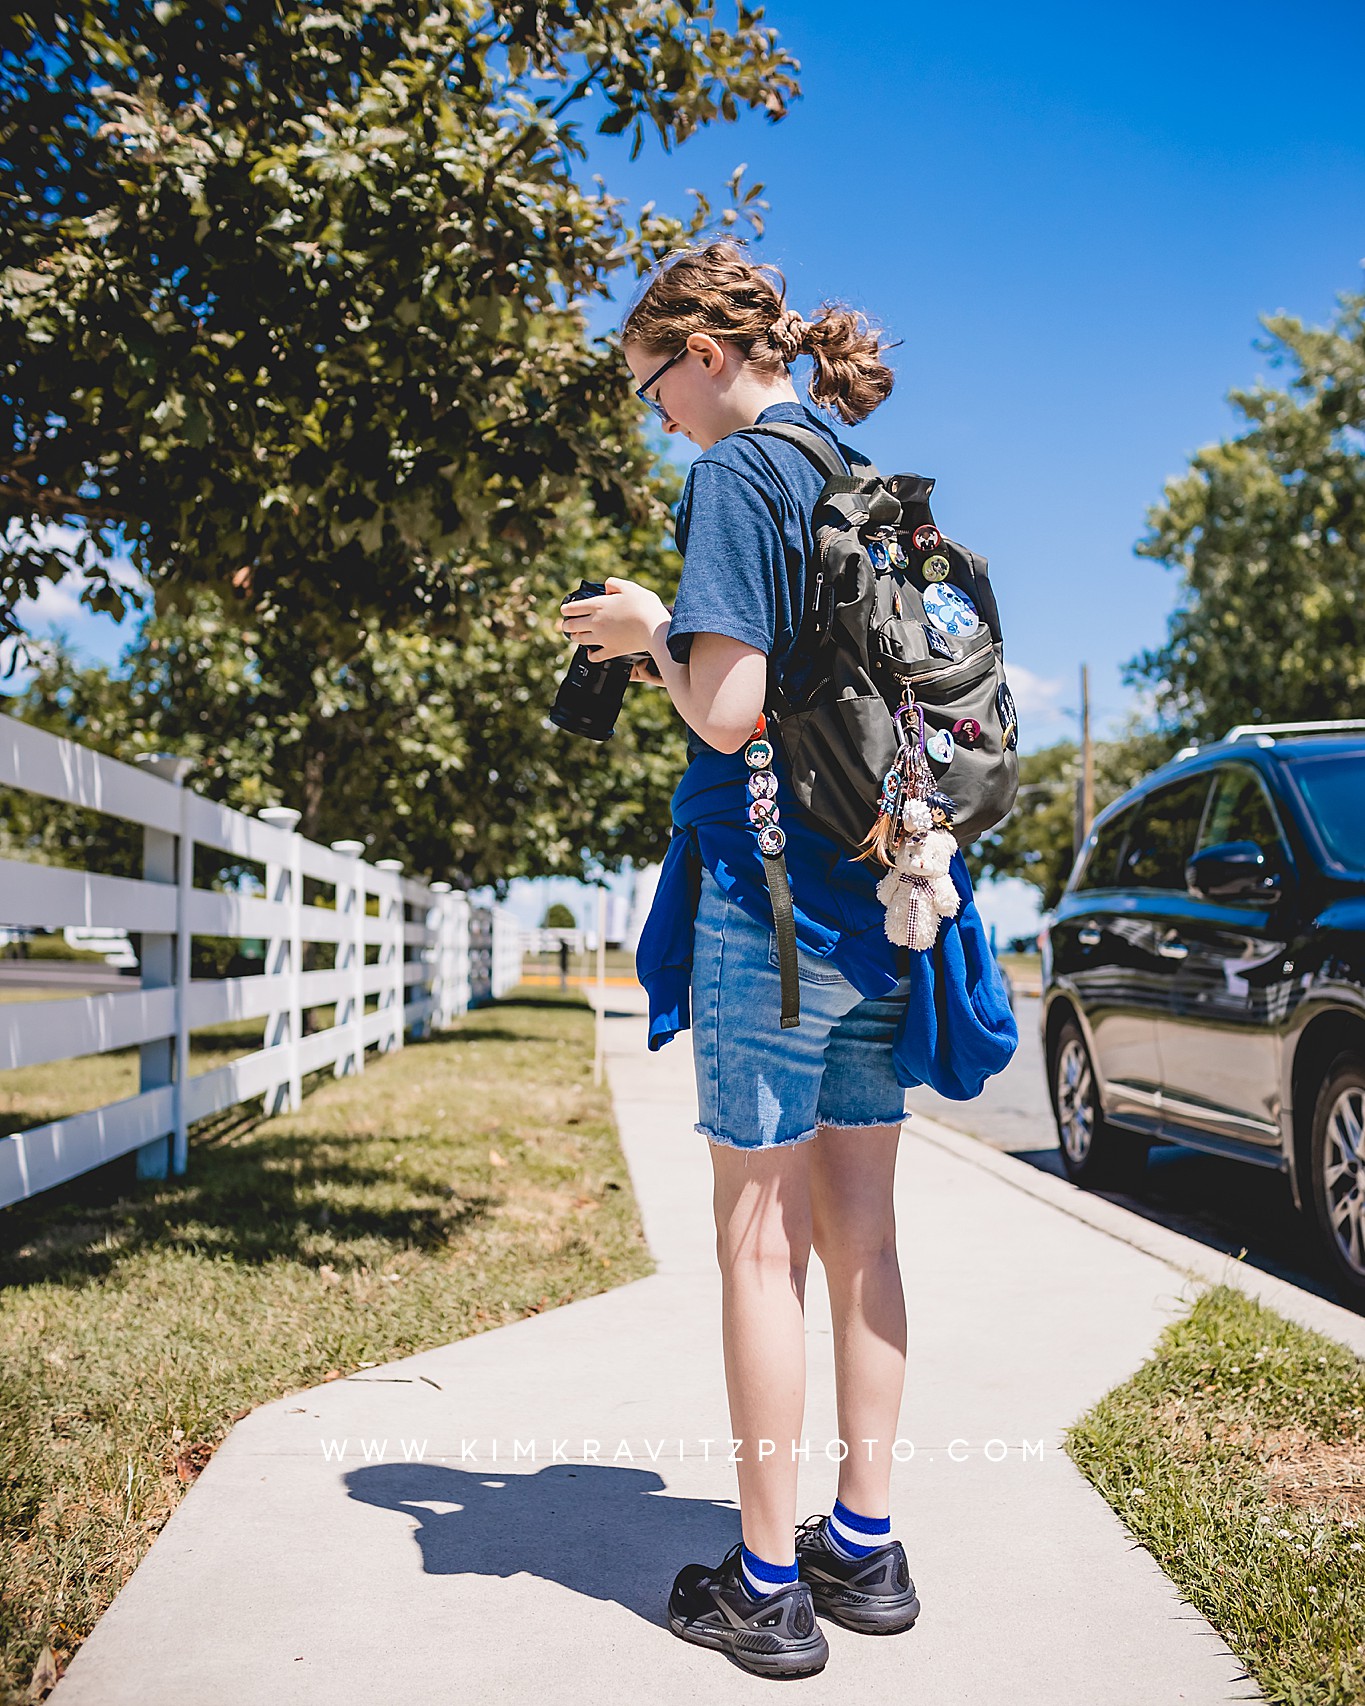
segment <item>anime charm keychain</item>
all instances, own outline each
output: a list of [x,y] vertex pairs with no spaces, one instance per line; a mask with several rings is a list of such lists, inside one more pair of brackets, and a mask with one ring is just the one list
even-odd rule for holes
[[940,920],[957,914],[961,902],[948,870],[958,845],[951,831],[953,808],[951,800],[937,788],[927,753],[924,713],[907,684],[902,704],[894,714],[899,747],[894,762],[884,778],[878,817],[865,842],[864,859],[874,857],[890,867],[876,890],[886,909],[885,932],[891,942],[918,950],[930,949],[936,939]]

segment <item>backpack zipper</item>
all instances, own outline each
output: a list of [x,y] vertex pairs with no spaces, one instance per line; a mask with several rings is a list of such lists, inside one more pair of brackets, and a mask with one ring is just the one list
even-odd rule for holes
[[941,681],[980,663],[982,674],[988,668],[993,654],[993,647],[987,644],[964,658],[943,665],[936,669],[911,674],[888,663],[887,667],[895,674],[908,682],[917,689],[921,686]]

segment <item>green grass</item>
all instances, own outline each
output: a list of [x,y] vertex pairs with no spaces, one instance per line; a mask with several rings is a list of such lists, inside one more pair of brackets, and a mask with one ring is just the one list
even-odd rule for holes
[[[632,950],[608,947],[604,956],[604,969],[607,976],[635,976],[635,956]],[[538,976],[558,975],[560,962],[558,953],[525,955],[523,961],[523,970]],[[569,958],[569,976],[574,977],[596,978],[597,956],[594,949],[580,954],[571,954]]]
[[97,950],[82,950],[71,947],[61,935],[31,937],[23,946],[21,953],[15,944],[7,944],[7,951],[0,953],[0,959],[20,964],[44,961],[82,963],[108,968],[105,954]]
[[1299,1327],[1225,1286],[1202,1294],[1188,1317],[1167,1327],[1150,1361],[1068,1432],[1068,1453],[1189,1600],[1218,1630],[1275,1706],[1358,1706],[1365,1697],[1365,1365],[1350,1350]]
[[533,1314],[652,1272],[605,1088],[591,1085],[592,1015],[576,993],[526,992],[465,1016],[441,1038],[368,1060],[360,1078],[324,1079],[296,1114],[223,1126],[194,1140],[185,1177],[137,1184],[118,1163],[0,1213],[0,1626],[0,1697],[18,1701],[45,1643],[68,1659],[145,1553],[191,1479],[242,1412],[294,1390]]

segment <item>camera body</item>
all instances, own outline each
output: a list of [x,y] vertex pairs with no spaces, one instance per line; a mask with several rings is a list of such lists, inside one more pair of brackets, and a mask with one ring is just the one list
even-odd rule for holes
[[[587,647],[579,646],[561,682],[549,718],[556,726],[598,741],[605,741],[613,734],[631,675],[632,657],[624,657],[598,662],[591,660]],[[563,602],[602,596],[606,591],[605,583],[584,580]]]

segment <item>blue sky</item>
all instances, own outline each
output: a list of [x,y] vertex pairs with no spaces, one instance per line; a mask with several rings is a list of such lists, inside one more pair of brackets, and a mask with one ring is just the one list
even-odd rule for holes
[[[1274,373],[1257,348],[1259,314],[1281,310],[1325,322],[1339,292],[1361,289],[1365,236],[1365,144],[1359,67],[1365,63],[1365,7],[1353,4],[1143,6],[862,4],[841,13],[815,0],[772,0],[766,17],[802,63],[803,97],[777,126],[753,114],[695,138],[670,157],[651,144],[632,165],[620,140],[592,138],[590,164],[617,194],[681,211],[693,184],[720,198],[730,170],[744,161],[771,203],[766,235],[753,252],[784,267],[793,304],[809,315],[826,296],[865,308],[905,342],[890,358],[899,378],[892,399],[847,437],[889,472],[912,469],[937,476],[936,514],[945,530],[990,556],[1027,748],[1073,731],[1077,666],[1087,660],[1100,733],[1137,703],[1119,680],[1123,660],[1161,639],[1177,586],[1173,574],[1133,556],[1147,507],[1195,449],[1233,429],[1226,391]],[[113,655],[108,625],[65,612],[72,635],[97,655]]]

